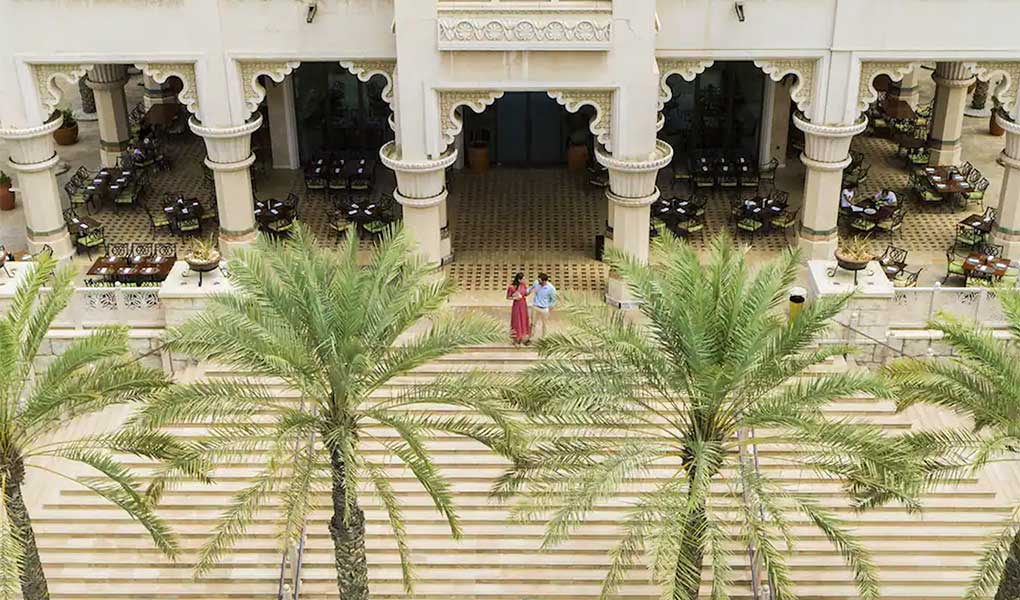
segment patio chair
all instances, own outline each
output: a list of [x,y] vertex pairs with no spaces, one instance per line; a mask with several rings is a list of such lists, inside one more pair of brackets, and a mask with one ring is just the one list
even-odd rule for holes
[[90,213],[95,207],[95,201],[93,196],[86,194],[83,184],[79,184],[72,180],[65,183],[64,190],[68,198],[71,207],[85,206]]
[[969,175],[974,169],[974,167],[970,161],[965,161],[958,169],[959,173],[965,176],[969,176]]
[[955,249],[957,245],[954,244],[946,250],[947,268],[946,275],[941,282],[944,284],[952,277],[959,277],[966,278],[966,272],[964,268],[964,257],[957,255]]
[[128,257],[130,254],[130,245],[125,242],[112,242],[106,245],[106,255],[111,257],[124,258]]
[[702,242],[704,242],[704,234],[705,224],[703,216],[696,216],[677,223],[675,231],[678,236],[690,239],[690,235],[697,233],[701,236]]
[[154,255],[154,246],[153,242],[132,242],[130,249],[130,255],[135,256],[150,257]]
[[979,169],[972,167],[970,171],[966,175],[966,179],[968,182],[973,184],[979,182],[983,178],[983,174]]
[[779,166],[779,162],[778,158],[773,158],[767,163],[760,166],[758,174],[759,184],[766,183],[774,186],[775,182],[776,172]]
[[908,166],[912,166],[923,167],[928,165],[930,158],[930,150],[925,147],[914,149],[907,151],[907,160]]
[[82,165],[75,172],[69,180],[69,181],[79,185],[87,182],[90,178],[91,173],[86,166]]
[[891,238],[894,234],[898,234],[902,228],[906,210],[902,206],[895,209],[888,219],[879,220],[875,225],[875,229],[888,233]]
[[0,245],[0,267],[8,277],[8,278],[12,278],[13,276],[7,268],[6,263],[8,255],[7,251],[4,245]]
[[706,208],[708,201],[707,195],[703,194],[693,194],[689,199],[690,206],[693,208],[693,214],[698,217],[703,217],[706,212]]
[[851,220],[850,227],[857,232],[865,234],[870,234],[877,226],[876,222],[860,217]]
[[143,208],[149,220],[151,229],[154,236],[162,228],[170,229],[171,223],[165,212],[159,209],[152,209],[143,203]]
[[895,266],[901,269],[907,264],[908,250],[894,246],[890,244],[886,248],[882,255],[878,258],[878,262],[884,267],[889,266]]
[[327,214],[327,226],[332,240],[338,243],[347,233],[349,225],[345,217],[345,212],[337,208],[330,208]]
[[380,219],[381,220],[372,221],[364,224],[363,229],[368,235],[374,238],[382,234],[386,229],[388,225],[386,222]]
[[176,244],[171,242],[172,243],[154,243],[154,255],[158,258],[172,258],[176,259],[177,255]]
[[750,217],[742,217],[736,223],[736,230],[739,232],[743,232],[751,236],[752,244],[756,234],[760,233],[764,227],[764,222]]
[[350,188],[352,192],[370,192],[372,187],[372,182],[374,178],[374,169],[364,169],[362,173],[355,173],[352,177],[350,183]]
[[976,251],[988,257],[993,257],[997,258],[1003,256],[1003,246],[994,244],[985,244],[975,248]]
[[958,224],[956,230],[955,242],[960,245],[970,248],[975,248],[975,247],[986,243],[986,237],[983,233],[963,224]]
[[989,185],[989,180],[982,177],[974,186],[974,190],[961,195],[964,197],[966,204],[982,202],[984,201],[985,193]]
[[202,228],[200,219],[198,216],[194,216],[183,219],[176,220],[176,229],[179,235],[182,237],[187,234],[192,234],[201,233]]
[[84,236],[75,236],[74,243],[78,250],[84,249],[91,260],[93,250],[106,244],[105,236],[103,226],[100,225],[93,228]]
[[673,182],[681,181],[690,183],[691,179],[691,171],[689,161],[686,156],[677,155],[674,159],[672,166],[673,176]]
[[771,227],[776,230],[781,231],[784,238],[789,246],[789,240],[787,235],[790,230],[795,230],[798,220],[799,209],[791,211],[787,209],[771,219]]
[[698,170],[693,176],[693,181],[695,189],[709,189],[715,186],[715,178],[711,173]]
[[899,288],[909,288],[916,287],[920,273],[924,270],[920,268],[912,272],[911,271],[901,270],[900,272],[893,280],[894,287]]

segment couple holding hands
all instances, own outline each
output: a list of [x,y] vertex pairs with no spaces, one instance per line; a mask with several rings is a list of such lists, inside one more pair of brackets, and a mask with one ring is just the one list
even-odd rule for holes
[[[507,289],[506,296],[508,300],[512,300],[511,317],[511,337],[514,345],[529,344],[531,340],[532,330],[531,320],[535,323],[536,334],[540,331],[541,336],[546,335],[546,327],[550,312],[556,303],[556,290],[546,273],[539,273],[537,281],[529,285],[525,283],[525,276],[523,272],[516,273]],[[534,295],[532,311],[529,319],[528,297]]]

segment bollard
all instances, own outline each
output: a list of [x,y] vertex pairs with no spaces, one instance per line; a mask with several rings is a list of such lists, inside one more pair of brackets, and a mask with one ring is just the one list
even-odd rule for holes
[[803,288],[799,287],[794,287],[789,290],[789,306],[788,319],[791,324],[794,321],[801,311],[806,300],[807,291]]

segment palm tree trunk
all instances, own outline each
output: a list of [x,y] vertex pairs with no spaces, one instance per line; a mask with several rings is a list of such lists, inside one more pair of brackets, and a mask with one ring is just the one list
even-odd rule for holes
[[[706,517],[704,506],[696,510],[692,520],[686,526],[686,530],[679,554],[679,561],[674,580],[674,600],[698,600],[701,581],[701,572],[704,560],[704,549],[699,541],[704,530]],[[684,576],[683,572],[679,565],[686,562],[692,564],[698,573],[696,577],[690,580]]]
[[333,515],[329,527],[334,546],[338,586],[340,598],[344,600],[368,600],[369,594],[366,551],[365,546],[365,524],[364,513],[355,500],[348,506],[346,499],[345,465],[341,453],[337,450],[331,449]]
[[1020,599],[1020,531],[1014,537],[1000,581],[994,600],[1015,600]]
[[46,580],[35,539],[30,517],[23,498],[21,487],[24,474],[23,466],[16,469],[21,473],[14,473],[4,491],[6,507],[13,527],[24,547],[23,571],[21,575],[21,587],[24,600],[49,600],[49,594]]

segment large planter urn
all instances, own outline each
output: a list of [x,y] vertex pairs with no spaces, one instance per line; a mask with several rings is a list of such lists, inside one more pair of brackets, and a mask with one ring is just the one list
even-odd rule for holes
[[0,185],[0,211],[9,211],[15,209],[15,200],[14,193],[11,189],[11,183]]
[[838,250],[834,253],[839,267],[845,270],[855,272],[865,269],[869,263],[871,259],[860,259],[843,256]]
[[218,268],[222,258],[220,252],[215,250],[210,253],[208,257],[197,257],[190,253],[184,257],[191,271],[199,273],[199,286],[201,287],[204,274],[212,271]]
[[472,172],[476,174],[483,174],[487,172],[490,164],[489,153],[489,144],[485,141],[476,141],[469,144],[467,151],[468,163]]
[[75,144],[78,140],[79,131],[77,123],[70,126],[62,126],[53,132],[53,137],[57,145],[66,146]]
[[996,111],[993,110],[990,116],[989,125],[989,135],[1000,137],[1004,135],[1005,129],[998,123],[997,118]]
[[583,171],[587,166],[589,157],[587,144],[569,144],[567,151],[567,166],[569,171]]

